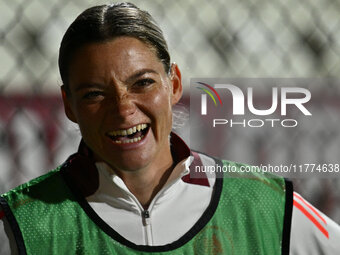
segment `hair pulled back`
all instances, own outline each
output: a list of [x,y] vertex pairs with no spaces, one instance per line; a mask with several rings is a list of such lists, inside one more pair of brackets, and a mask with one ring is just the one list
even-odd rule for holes
[[133,37],[142,41],[155,49],[157,56],[164,66],[166,72],[168,73],[170,69],[170,56],[168,50],[167,44],[163,35],[162,31],[149,13],[140,9],[132,3],[118,3],[117,4],[105,5],[91,7],[80,14],[70,26],[67,30],[61,42],[58,61],[61,78],[67,93],[69,93],[69,89],[68,80],[70,71],[69,66],[73,56],[78,49],[86,44],[100,42],[108,41],[120,36],[128,36]]

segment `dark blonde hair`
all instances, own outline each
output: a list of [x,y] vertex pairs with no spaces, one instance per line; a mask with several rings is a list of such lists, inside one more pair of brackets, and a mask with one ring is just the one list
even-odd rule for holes
[[129,36],[140,40],[154,48],[157,56],[164,66],[166,73],[170,73],[170,56],[168,50],[167,44],[163,35],[162,31],[149,13],[140,9],[132,3],[118,3],[116,4],[95,6],[86,10],[77,17],[67,30],[61,42],[58,61],[61,78],[63,82],[66,93],[69,93],[68,79],[69,77],[69,66],[73,56],[78,49],[88,43],[103,42],[108,41],[120,36]]

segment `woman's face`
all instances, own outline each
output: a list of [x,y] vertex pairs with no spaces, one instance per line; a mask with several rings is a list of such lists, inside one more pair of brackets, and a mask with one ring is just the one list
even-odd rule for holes
[[179,69],[176,65],[171,66],[172,71],[170,75],[165,72],[163,64],[157,57],[154,49],[137,39],[129,37],[119,37],[111,41],[85,45],[77,51],[69,66],[69,81],[70,95],[66,96],[65,91],[62,91],[66,114],[71,121],[78,123],[84,141],[94,153],[97,160],[103,160],[116,170],[133,171],[145,168],[151,165],[163,165],[170,155],[170,146],[168,138],[172,127],[172,106],[179,101],[182,93],[182,88]]

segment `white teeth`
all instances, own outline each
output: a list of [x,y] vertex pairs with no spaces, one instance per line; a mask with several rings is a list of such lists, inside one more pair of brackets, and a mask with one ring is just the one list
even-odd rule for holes
[[131,143],[132,143],[140,141],[144,136],[143,135],[137,138],[130,139],[126,139],[121,141],[122,140],[113,141],[118,144],[124,143],[122,144]]
[[[123,136],[132,135],[138,131],[140,131],[148,127],[148,125],[146,124],[139,124],[135,126],[127,129],[124,129],[112,131],[107,134],[110,136]],[[128,139],[126,139],[127,137],[124,139],[115,140],[112,142],[119,144],[134,143],[139,141],[145,136],[143,135],[142,135],[139,137]]]
[[127,134],[130,135],[133,133],[133,129],[132,128],[128,128],[130,129],[127,129]]
[[119,136],[117,135],[123,136],[130,135],[136,133],[138,131],[140,131],[146,128],[147,128],[147,124],[139,124],[131,128],[127,129],[117,130],[109,132],[108,135],[113,136]]

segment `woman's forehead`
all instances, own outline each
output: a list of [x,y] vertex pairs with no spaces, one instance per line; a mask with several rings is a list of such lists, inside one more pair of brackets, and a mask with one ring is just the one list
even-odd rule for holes
[[138,55],[155,59],[159,59],[157,57],[156,51],[153,47],[146,43],[136,38],[123,36],[124,37],[119,37],[109,40],[102,42],[96,42],[88,43],[80,47],[75,53],[73,59],[81,57],[85,57],[94,59],[96,58],[103,58],[103,54],[107,58],[105,59],[109,59],[109,57],[117,57],[122,56],[131,58],[134,57],[138,57]]
[[114,75],[115,77],[123,80],[128,78],[133,73],[139,72],[140,70],[149,69],[156,73],[166,72],[164,70],[163,63],[158,59],[155,51],[152,47],[138,39],[130,37],[119,37],[113,40],[104,42],[87,44],[80,48],[75,54],[70,64],[70,81],[96,76],[103,76],[103,78],[108,75]]

